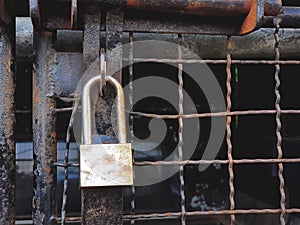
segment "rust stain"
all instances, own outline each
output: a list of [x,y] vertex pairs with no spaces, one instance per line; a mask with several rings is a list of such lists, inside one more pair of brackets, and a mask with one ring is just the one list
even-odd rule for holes
[[114,154],[106,154],[104,157],[104,159],[108,162],[113,162],[117,159],[116,158]]
[[139,6],[138,0],[127,0],[127,6],[130,7],[135,7]]
[[33,102],[34,104],[38,104],[40,102],[39,93],[39,89],[37,88],[33,88]]
[[52,133],[52,138],[56,138],[57,133],[55,131],[53,132]]
[[257,0],[252,0],[252,3],[250,11],[245,19],[240,31],[240,34],[246,34],[254,30],[256,26],[257,16],[257,10],[258,4]]

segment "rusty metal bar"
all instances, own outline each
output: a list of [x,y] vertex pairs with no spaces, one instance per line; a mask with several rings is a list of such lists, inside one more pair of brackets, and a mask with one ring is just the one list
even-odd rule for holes
[[[15,90],[14,73],[14,63],[13,61],[14,57],[15,21],[9,16],[5,15],[5,9],[4,2],[0,0],[0,75],[0,224],[11,225],[15,225],[15,206],[14,202],[15,198],[15,141],[14,131],[15,125],[15,105],[14,94]],[[7,18],[8,25],[3,23],[4,17]]]
[[[264,22],[260,27],[272,27],[272,22],[275,17],[282,18],[282,27],[293,28],[299,27],[299,7],[282,6],[281,0],[264,0],[264,5],[254,6],[257,1],[247,0],[218,0],[214,1],[204,0],[197,0],[193,1],[183,0],[172,1],[156,0],[145,1],[139,0],[122,0],[118,1],[108,0],[66,0],[46,1],[30,0],[30,7],[27,0],[23,0],[13,4],[15,10],[19,16],[29,16],[28,8],[30,8],[34,23],[36,27],[45,27],[48,29],[74,29],[77,21],[77,14],[83,14],[77,8],[77,4],[89,6],[92,5],[98,7],[99,10],[112,7],[122,7],[123,10],[134,9],[145,11],[149,18],[146,20],[139,18],[140,22],[133,17],[129,17],[125,19],[124,28],[124,32],[128,27],[129,31],[152,32],[160,32],[164,33],[168,32],[175,33],[215,33],[211,26],[211,21],[207,20],[207,23],[199,26],[202,20],[196,21],[182,19],[176,20],[175,16],[179,14],[181,16],[190,15],[213,16],[216,21],[219,17],[232,18],[243,21],[248,15],[253,21],[253,17],[259,16],[264,17]],[[163,12],[167,12],[171,15],[168,20],[156,21],[156,11]],[[225,29],[219,26],[220,33],[225,32],[233,32],[237,34],[245,33],[239,31],[239,26],[231,23],[231,26],[236,26],[237,30],[229,27]],[[43,8],[50,9],[54,8],[55,4],[64,5],[57,10],[52,10],[52,14],[48,12],[47,14],[43,13]],[[265,6],[262,15],[255,15],[252,8]],[[219,21],[218,23],[226,25],[226,21]],[[80,24],[75,28],[79,29],[83,27]],[[65,12],[60,8],[64,8]],[[148,26],[142,26],[143,24]]]
[[[182,0],[171,1],[157,0],[144,1],[140,0],[121,0],[117,1],[111,0],[78,0],[79,4],[93,5],[106,6],[111,6],[127,8],[132,8],[156,11],[171,12],[183,14],[204,15],[229,16],[229,17],[236,16],[246,15],[250,11],[252,0],[217,0],[213,1],[207,0],[196,0],[192,1]],[[265,15],[272,16],[276,16],[280,11],[282,5],[281,0],[265,0],[264,5],[264,9]],[[16,7],[17,15],[22,16],[28,15],[29,1],[27,0],[18,1],[15,7]],[[56,0],[55,3],[69,3],[71,0]],[[42,2],[51,3],[52,2],[48,0]],[[220,11],[223,13],[218,13]]]
[[[208,113],[192,114],[187,114],[181,116],[184,118],[205,118],[209,117],[228,116],[247,115],[253,115],[272,114],[276,114],[276,110],[247,110],[243,111],[239,111],[223,112]],[[150,118],[167,119],[178,119],[179,115],[165,115],[153,114],[138,112],[130,112],[130,114],[138,116],[146,117]],[[300,114],[300,110],[296,110],[289,109],[285,110],[281,110],[282,115],[283,114]]]
[[[228,62],[225,60],[215,60],[209,59],[205,60],[181,59],[167,59],[147,58],[136,58],[132,60],[136,63],[139,62],[147,62],[166,63],[176,63],[195,64],[200,64],[198,63],[207,64],[225,64]],[[243,65],[248,64],[258,65],[259,64],[274,65],[278,64],[283,65],[299,65],[300,61],[296,60],[232,60],[231,64],[239,64]],[[125,62],[130,60],[128,58],[124,58]]]
[[[196,217],[209,216],[224,215],[228,215],[232,214],[236,215],[243,214],[279,214],[281,213],[281,209],[247,209],[245,210],[241,209],[237,209],[232,211],[231,210],[211,211],[198,211],[188,212],[185,214],[189,217]],[[124,215],[122,220],[127,221],[133,219],[138,220],[149,219],[153,220],[168,219],[180,218],[181,214],[181,212],[168,212],[164,213],[142,214],[133,215],[135,216],[129,215]],[[291,209],[286,209],[286,213],[292,214],[295,213],[300,213],[300,209],[296,208],[289,208]],[[70,217],[69,216],[68,221],[73,222],[79,222],[81,221],[81,217]]]
[[253,2],[252,0],[217,0],[213,1],[207,0],[198,0],[194,1],[180,0],[173,1],[157,0],[150,0],[146,1],[140,0],[127,0],[126,3],[127,7],[148,10],[160,11],[165,12],[175,12],[181,14],[189,14],[205,16],[228,17],[244,16],[248,14],[250,10],[251,6]]
[[[82,188],[82,225],[90,224],[88,225],[105,224],[122,224],[123,205],[122,188],[118,187],[108,188]],[[87,28],[89,27],[92,29],[85,29],[91,32],[85,32],[83,51],[84,53],[84,67],[85,71],[99,56],[100,46],[100,19],[99,14],[94,16],[95,18],[90,21],[90,23],[86,23]],[[99,98],[96,109],[96,125],[97,129],[100,133],[112,136],[116,135],[111,128],[112,126],[111,110],[114,97],[114,92],[110,85],[106,85],[105,91],[105,95],[103,98]],[[114,48],[122,45],[122,36],[123,14],[120,10],[114,9],[107,12],[106,25],[106,51],[108,52]],[[112,56],[109,53],[106,58],[107,62],[107,71],[108,75],[113,75],[115,72],[115,78],[121,81],[121,76],[122,52],[120,47],[118,52]],[[97,65],[95,69],[99,71],[99,67]],[[104,114],[109,116],[103,117]]]
[[[273,29],[269,28],[264,28],[245,36],[231,37],[234,44],[232,47],[232,55],[234,58],[233,63],[244,63],[234,60],[241,59],[249,59],[245,62],[254,63],[250,59],[263,59],[261,58],[273,60],[274,51],[273,46]],[[226,40],[226,36],[216,35],[212,37],[211,35],[183,35],[183,46],[188,48],[204,59],[222,59],[226,54],[226,50],[224,47],[224,43]],[[32,27],[30,18],[17,18],[16,49],[17,50],[16,54],[17,60],[33,60],[32,37]],[[281,59],[291,59],[300,57],[300,51],[297,50],[300,48],[300,29],[280,29],[281,43]],[[58,31],[55,45],[58,50],[62,52],[81,52],[82,48],[83,36],[81,31]],[[155,40],[168,41],[176,43],[176,35],[139,34],[135,34],[135,41],[152,39]],[[124,33],[123,43],[128,43],[127,39],[128,33]],[[76,66],[80,64],[80,62],[73,64]],[[190,62],[183,61],[181,63],[188,63]],[[224,60],[219,63],[226,63]],[[104,36],[105,32],[101,32]],[[174,63],[178,63],[176,60]],[[198,63],[198,61],[193,62]]]
[[[100,45],[100,22],[101,16],[99,12],[94,14],[88,14],[84,15],[83,55],[83,71],[86,71],[95,60],[99,59]],[[102,224],[98,221],[101,221],[108,208],[106,205],[109,204],[109,201],[105,195],[105,193],[100,192],[95,188],[82,188],[81,191],[81,199],[82,203],[81,205],[82,225]],[[98,74],[100,72],[99,63],[95,63],[95,74]],[[101,208],[101,203],[104,205],[103,210]]]
[[[244,210],[240,209],[236,209],[234,210],[230,210],[210,211],[200,211],[186,212],[186,216],[200,216],[219,215],[228,215],[249,214],[279,214],[283,211],[280,209],[248,209]],[[167,218],[174,217],[178,218],[180,217],[182,213],[180,212],[167,212],[165,213],[144,214],[138,214],[133,217],[133,218],[138,219],[144,219],[148,218],[152,219]],[[286,213],[300,213],[300,209],[296,208],[292,208],[290,209],[286,209]],[[123,217],[125,218],[123,219],[132,219],[131,215],[127,215]]]
[[[135,162],[134,165],[137,166],[158,165],[189,165],[210,164],[228,164],[230,160],[220,160],[216,159],[214,160],[193,160],[173,161],[145,161]],[[281,159],[242,159],[234,160],[233,158],[232,163],[235,164],[266,164],[271,163],[269,164],[276,163],[300,163],[300,158],[292,158],[286,159],[288,158],[283,158]]]
[[56,224],[55,218],[56,214],[56,167],[53,166],[57,159],[56,126],[56,116],[51,113],[51,108],[56,107],[56,101],[51,97],[52,95],[51,71],[55,65],[53,45],[54,33],[50,32],[34,32],[34,48],[36,53],[35,70],[33,77],[33,143],[34,165],[34,180],[33,219],[34,225],[52,225]]

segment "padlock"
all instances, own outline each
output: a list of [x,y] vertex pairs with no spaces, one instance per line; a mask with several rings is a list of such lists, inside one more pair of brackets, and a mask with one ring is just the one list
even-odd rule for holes
[[117,129],[119,144],[92,144],[92,115],[90,94],[93,86],[100,83],[101,77],[100,75],[89,80],[84,87],[82,98],[82,129],[83,133],[82,138],[83,143],[80,147],[80,187],[93,187],[116,186],[129,186],[133,185],[133,165],[131,144],[126,143],[126,133],[125,110],[124,105],[125,103],[123,89],[119,82],[111,76],[108,76],[104,79],[115,89],[116,95],[116,100],[115,98],[116,106]]

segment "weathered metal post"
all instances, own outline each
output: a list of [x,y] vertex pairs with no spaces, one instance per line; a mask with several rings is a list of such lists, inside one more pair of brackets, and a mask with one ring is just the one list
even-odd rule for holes
[[[122,187],[102,187],[100,188],[82,188],[82,224],[85,225],[118,225],[122,224],[123,204]],[[83,48],[83,71],[87,70],[92,63],[97,59],[99,59],[100,47],[100,16],[97,10],[91,15],[86,15],[85,18]],[[105,90],[105,97],[99,99],[96,109],[96,113],[100,118],[96,118],[97,130],[101,130],[101,133],[110,136],[115,136],[114,132],[112,131],[111,104],[114,99],[114,92],[111,87],[107,86]],[[113,10],[108,12],[107,16],[106,39],[106,49],[108,51],[122,44],[122,36],[123,14],[120,10]],[[118,55],[113,58],[107,57],[108,69],[108,75],[114,75],[110,73],[121,68],[122,56],[122,51]],[[118,72],[114,77],[121,81],[121,73]],[[100,72],[100,68],[94,68],[95,72]],[[104,114],[109,116],[103,116]]]
[[15,142],[14,138],[15,112],[14,94],[15,90],[14,75],[14,51],[15,23],[13,18],[8,13],[4,1],[0,0],[0,224],[11,225],[15,225],[15,208],[14,204],[15,194]]
[[53,45],[53,38],[55,34],[53,32],[35,31],[34,34],[34,49],[36,58],[34,63],[33,86],[33,134],[34,174],[34,188],[33,211],[33,221],[35,225],[51,225],[56,224],[56,203],[55,192],[57,175],[56,174],[56,167],[52,166],[57,159],[56,126],[56,116],[51,114],[51,108],[56,106],[56,102],[52,95],[50,78],[51,74],[51,69],[55,65]]

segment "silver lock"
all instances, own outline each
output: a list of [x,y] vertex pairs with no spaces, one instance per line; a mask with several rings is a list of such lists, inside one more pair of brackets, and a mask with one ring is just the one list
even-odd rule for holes
[[100,75],[89,80],[84,87],[82,99],[82,119],[83,143],[80,147],[80,187],[93,187],[116,186],[129,186],[133,185],[133,176],[132,153],[131,144],[126,143],[126,126],[123,88],[117,80],[110,76],[105,76],[105,81],[111,85],[112,85],[116,93],[116,101],[117,129],[118,137],[120,144],[92,144],[92,116],[90,92],[93,86],[100,83],[101,79],[102,79]]

